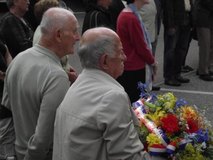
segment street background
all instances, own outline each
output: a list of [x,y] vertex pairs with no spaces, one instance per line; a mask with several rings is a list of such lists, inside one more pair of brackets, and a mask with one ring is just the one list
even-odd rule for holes
[[[163,53],[164,49],[163,32],[163,25],[162,25],[159,37],[158,38],[158,42],[156,54],[156,58],[158,62],[158,72],[156,77],[155,84],[161,87],[161,90],[154,93],[158,94],[162,94],[166,92],[171,92],[178,98],[183,98],[191,105],[195,105],[201,110],[199,111],[205,112],[205,114],[207,118],[211,123],[213,126],[213,115],[212,117],[213,109],[213,82],[207,82],[199,79],[196,73],[197,68],[198,64],[198,45],[197,41],[193,40],[192,39],[186,61],[186,65],[187,65],[191,66],[194,70],[194,71],[187,73],[185,73],[181,74],[185,77],[190,79],[190,83],[183,84],[179,87],[175,87],[164,85],[163,70]],[[75,54],[70,56],[70,64],[74,67],[75,67],[78,73],[80,73],[82,69],[79,60],[78,56],[75,51]],[[75,12],[75,14],[79,22],[80,27],[79,30],[81,34],[81,31],[82,24],[84,17],[85,13],[83,12]],[[78,42],[76,46],[76,52],[78,47],[78,46]]]

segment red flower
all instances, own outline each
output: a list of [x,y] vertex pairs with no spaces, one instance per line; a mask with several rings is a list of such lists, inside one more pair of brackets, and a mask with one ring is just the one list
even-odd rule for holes
[[186,120],[188,125],[188,127],[186,131],[188,133],[193,133],[197,132],[199,128],[198,127],[198,121],[191,118],[190,118]]
[[162,118],[161,120],[162,126],[162,128],[166,133],[171,134],[175,133],[179,131],[178,119],[175,115],[171,114],[166,115],[168,116]]

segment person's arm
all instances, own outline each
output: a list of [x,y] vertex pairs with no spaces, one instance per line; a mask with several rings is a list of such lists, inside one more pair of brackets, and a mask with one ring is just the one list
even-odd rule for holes
[[7,47],[8,46],[5,46],[6,48],[5,60],[7,65],[8,66],[12,60],[12,57]]
[[22,23],[24,22],[16,21],[16,24],[14,24],[11,30],[11,32],[12,30],[17,41],[19,46],[20,46],[20,51],[24,51],[24,50],[29,48],[32,47],[32,43],[33,33],[32,29],[25,25],[21,24]]
[[154,64],[154,58],[152,54],[152,50],[151,50],[146,42],[145,38],[144,37],[144,33],[141,28],[139,21],[138,21],[135,16],[134,20],[133,18],[128,24],[129,32],[131,34],[130,38],[130,42],[134,45],[134,49],[136,50],[136,54],[139,54],[146,63],[152,65],[150,64]]
[[41,102],[39,115],[35,132],[31,137],[28,142],[28,146],[26,154],[24,160],[43,160],[48,157],[52,155],[53,136],[54,124],[55,116],[57,107],[59,106],[65,95],[69,87],[70,83],[68,79],[68,78],[61,74],[59,75],[55,75],[55,78],[51,80],[50,81],[46,86],[45,92],[43,94],[42,100]]
[[[6,43],[9,49],[10,50],[13,57],[16,56],[15,53],[13,53],[11,52],[15,50],[18,53],[25,50],[26,49],[30,48],[32,45],[32,37],[33,31],[28,27],[23,24],[23,22],[16,17],[14,16],[15,17],[11,17],[5,20],[2,25],[3,25],[3,30],[4,40]],[[12,47],[14,48],[9,48]]]
[[[0,57],[2,57],[2,61],[7,63],[6,64],[5,66],[4,68],[6,71],[7,66],[6,68],[6,65],[8,66],[12,60],[12,58],[6,45],[4,45],[5,51],[6,52],[2,55],[5,55]],[[5,72],[2,70],[0,70],[0,80],[4,80],[5,76]]]
[[[6,109],[7,107],[7,110],[11,111],[11,107],[8,93],[7,81],[7,77],[6,75],[5,80],[3,92],[2,101],[1,102],[1,106],[5,107]],[[12,117],[12,114],[11,115]]]
[[4,72],[0,70],[0,80],[2,80],[3,81],[5,77],[5,72]]
[[62,57],[60,61],[62,65],[63,69],[64,69],[68,76],[69,80],[71,83],[70,85],[77,79],[78,75],[74,68],[70,65],[68,60],[68,56],[63,56],[65,57]]
[[7,68],[5,61],[5,57],[7,50],[7,49],[3,42],[0,40],[0,80],[4,80],[6,68]]
[[70,66],[69,70],[66,71],[67,75],[68,73],[69,81],[72,83],[70,84],[75,83],[73,82],[77,79],[78,75],[76,71],[74,70],[75,69]]
[[133,121],[130,110],[130,105],[128,101],[127,94],[120,92],[111,91],[107,93],[106,93],[101,104],[103,105],[101,110],[98,114],[100,125],[99,124],[100,129],[104,125],[105,130],[103,132],[103,137],[106,143],[106,147],[109,159],[113,159],[134,160],[149,160],[149,155],[145,152],[143,150],[143,145],[139,139],[138,134],[134,126]]
[[0,135],[1,139],[0,137],[0,146],[1,150],[0,153],[0,157],[10,157],[11,160],[14,160],[15,158],[15,149],[14,145],[15,141],[15,134],[14,130],[13,121],[12,117],[6,117],[8,118],[0,119],[0,126],[1,130]]
[[4,88],[2,100],[0,107],[0,126],[1,130],[0,135],[0,144],[1,148],[3,151],[4,152],[0,153],[1,155],[6,157],[6,156],[10,158],[11,160],[15,160],[15,134],[13,122],[12,113],[10,109],[10,105],[9,98],[8,96],[6,82],[4,85]]
[[162,5],[163,9],[162,7],[164,13],[163,18],[164,18],[165,26],[165,27],[169,28],[173,28],[171,29],[172,31],[174,27],[175,29],[174,16],[174,11],[176,6],[174,6],[174,1],[168,0],[164,0],[163,3],[163,7]]

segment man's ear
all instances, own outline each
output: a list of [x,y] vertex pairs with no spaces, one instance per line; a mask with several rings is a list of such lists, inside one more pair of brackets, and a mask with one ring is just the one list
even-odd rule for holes
[[54,33],[55,39],[56,37],[57,42],[61,42],[62,38],[62,31],[59,29],[57,29]]
[[108,65],[107,60],[108,56],[105,54],[104,54],[100,57],[99,64],[100,64],[100,68],[106,70],[108,69]]

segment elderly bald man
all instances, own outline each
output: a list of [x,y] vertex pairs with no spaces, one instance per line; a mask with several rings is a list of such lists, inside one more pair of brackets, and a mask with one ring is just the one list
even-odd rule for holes
[[62,100],[70,85],[68,77],[66,73],[63,69],[59,59],[67,54],[72,54],[74,51],[74,44],[79,40],[78,27],[78,22],[75,16],[68,10],[60,8],[51,8],[45,12],[40,25],[42,34],[39,43],[33,47],[19,54],[10,65],[6,74],[3,99],[2,101],[2,105],[11,110],[16,135],[15,146],[16,154],[18,160],[52,160],[53,134],[55,116],[56,110]]
[[130,102],[127,94],[124,89],[115,79],[122,74],[124,69],[124,62],[126,59],[120,39],[114,31],[106,28],[97,28],[89,29],[83,34],[78,52],[83,69],[82,73],[78,77],[77,79],[69,89],[65,97],[57,111],[55,124],[54,139],[53,160],[109,160],[120,159],[124,160],[131,159],[144,159],[148,160],[147,153],[143,152],[143,146],[134,127],[135,117],[130,107]]

